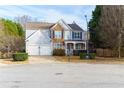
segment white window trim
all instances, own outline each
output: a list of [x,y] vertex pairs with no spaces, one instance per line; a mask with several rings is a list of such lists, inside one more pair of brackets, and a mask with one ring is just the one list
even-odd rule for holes
[[54,43],[54,48],[57,49],[61,49],[62,47],[62,43],[58,42],[60,43]]
[[[55,38],[57,38],[61,39],[62,37],[62,31],[55,31],[54,34]],[[59,33],[59,35],[57,34],[56,36],[56,33]]]
[[80,32],[74,32],[74,39],[76,40],[80,40],[81,39],[81,35]]
[[76,47],[77,50],[80,50],[85,49],[85,45],[82,49],[82,45],[81,44],[77,44]]

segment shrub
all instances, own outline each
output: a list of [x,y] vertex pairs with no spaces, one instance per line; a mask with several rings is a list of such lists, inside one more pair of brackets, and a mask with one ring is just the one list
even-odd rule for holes
[[13,56],[13,60],[16,61],[24,61],[28,59],[28,53],[14,53]]
[[91,59],[95,59],[96,55],[96,53],[90,53],[90,55]]
[[65,50],[63,49],[54,49],[53,52],[53,56],[65,56]]
[[86,53],[80,53],[79,56],[80,54],[80,59],[85,59],[86,55]]
[[[86,59],[86,56],[89,54],[85,53],[80,53],[80,59]],[[95,59],[96,54],[94,53],[89,53],[90,60],[91,59]]]

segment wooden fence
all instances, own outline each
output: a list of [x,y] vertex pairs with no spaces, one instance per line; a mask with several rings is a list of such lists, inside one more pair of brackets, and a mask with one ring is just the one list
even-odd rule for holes
[[96,49],[96,56],[101,57],[117,57],[118,56],[118,52],[114,50],[110,49]]

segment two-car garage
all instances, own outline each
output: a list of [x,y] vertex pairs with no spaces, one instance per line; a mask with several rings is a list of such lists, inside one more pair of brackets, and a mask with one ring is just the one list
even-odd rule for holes
[[52,46],[50,35],[50,33],[49,29],[42,29],[44,28],[36,30],[35,29],[33,30],[26,30],[26,51],[28,54],[29,55],[37,55],[35,56],[44,55],[52,55],[52,49],[53,51]]
[[28,50],[26,50],[29,55],[52,55],[52,49],[50,45],[48,44],[44,45],[46,44],[42,45],[28,45],[26,49]]

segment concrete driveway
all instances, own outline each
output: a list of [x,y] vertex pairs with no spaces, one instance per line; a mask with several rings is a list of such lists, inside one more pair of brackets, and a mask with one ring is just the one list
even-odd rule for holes
[[42,87],[49,88],[59,88],[57,87],[64,88],[81,88],[88,87],[92,88],[96,87],[124,87],[124,65],[115,64],[111,65],[99,64],[94,64],[76,63],[65,63],[67,64],[59,63],[46,63],[44,64],[41,63],[37,64],[29,64],[17,65],[1,66],[0,69],[0,87],[8,88],[6,87],[13,88],[44,88]]
[[44,63],[61,63],[61,60],[57,60],[54,56],[29,56],[28,62],[31,64]]

